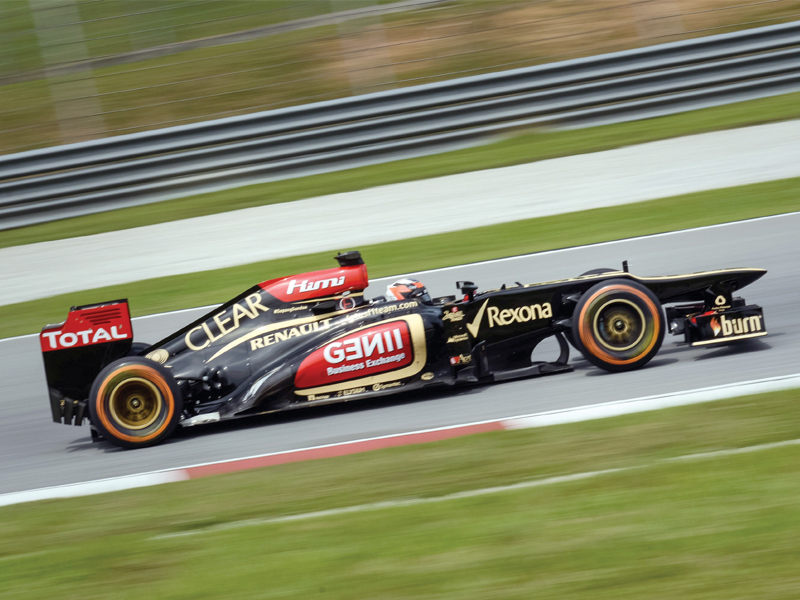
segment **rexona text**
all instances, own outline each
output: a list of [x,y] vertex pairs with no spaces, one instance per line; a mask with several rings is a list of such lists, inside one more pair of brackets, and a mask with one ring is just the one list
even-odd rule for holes
[[552,318],[552,309],[550,303],[546,303],[501,310],[496,307],[489,307],[487,312],[489,320],[490,327],[510,325],[514,323],[524,323],[533,320]]
[[291,295],[296,291],[303,293],[341,286],[345,281],[345,275],[337,278],[321,279],[316,281],[310,282],[307,280],[302,280],[298,282],[297,280],[290,280],[287,289],[286,294]]
[[[188,348],[195,351],[202,350],[215,341],[234,331],[240,327],[243,319],[255,319],[260,312],[266,312],[270,309],[262,305],[262,298],[257,292],[246,297],[243,303],[237,303],[188,331],[185,336],[185,343]],[[213,332],[212,325],[216,325],[217,332]]]

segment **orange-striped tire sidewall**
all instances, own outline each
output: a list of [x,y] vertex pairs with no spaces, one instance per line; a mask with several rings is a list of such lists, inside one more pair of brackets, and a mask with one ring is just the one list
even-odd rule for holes
[[[613,284],[596,291],[583,305],[579,319],[579,333],[580,341],[588,351],[597,358],[612,365],[621,366],[630,365],[640,360],[652,351],[659,339],[661,331],[660,309],[646,293],[636,287],[620,284]],[[653,325],[653,329],[649,342],[645,348],[629,358],[622,359],[614,356],[602,348],[597,342],[592,332],[591,317],[591,312],[599,298],[614,292],[619,292],[631,295],[642,301],[643,307],[647,309]]]
[[[171,425],[176,407],[175,397],[170,386],[161,374],[156,369],[143,365],[122,365],[107,375],[102,382],[98,391],[95,405],[96,416],[104,428],[113,436],[124,441],[136,444],[144,444],[155,439],[166,431]],[[111,383],[120,380],[120,376],[140,377],[153,383],[162,395],[163,403],[167,410],[166,414],[148,431],[143,435],[129,435],[120,430],[120,426],[109,418],[107,409],[108,389]]]

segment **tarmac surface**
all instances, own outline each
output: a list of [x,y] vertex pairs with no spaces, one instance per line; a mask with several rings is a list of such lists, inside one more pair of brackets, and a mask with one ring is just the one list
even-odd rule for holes
[[300,200],[102,234],[0,249],[0,306],[64,293],[182,273],[188,273],[341,248],[344,240],[353,247],[556,214],[637,202],[701,191],[800,176],[800,120],[682,137],[606,151]]
[[[532,282],[571,277],[595,267],[617,267],[627,258],[632,274],[665,275],[728,267],[764,267],[770,273],[740,293],[750,302],[763,305],[769,336],[745,343],[706,349],[690,349],[669,335],[657,357],[644,369],[628,373],[610,374],[591,366],[578,355],[571,359],[575,372],[541,378],[360,401],[180,430],[177,436],[160,446],[124,452],[107,443],[91,443],[88,428],[59,425],[51,421],[38,340],[34,335],[0,341],[0,493],[78,482],[345,441],[479,421],[798,373],[800,369],[800,311],[798,305],[800,286],[800,213],[511,258],[416,274],[435,295],[453,294],[456,279],[471,279],[485,289],[512,281]],[[198,309],[137,319],[133,324],[137,341],[152,341],[192,320],[203,311]],[[382,294],[387,279],[372,281],[367,297]],[[539,359],[553,359],[557,353],[554,341],[535,356]]]

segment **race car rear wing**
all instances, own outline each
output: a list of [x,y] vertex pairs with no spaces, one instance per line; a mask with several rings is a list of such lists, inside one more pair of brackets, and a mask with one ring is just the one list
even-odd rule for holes
[[117,359],[126,356],[132,349],[133,333],[127,299],[113,301],[71,308],[67,318],[64,322],[45,326],[40,335],[40,340],[53,418],[55,422],[80,425],[83,421],[87,399],[94,379],[105,366]]

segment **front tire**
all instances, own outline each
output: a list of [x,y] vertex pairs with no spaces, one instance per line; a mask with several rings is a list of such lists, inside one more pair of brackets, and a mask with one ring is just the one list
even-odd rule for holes
[[599,283],[588,290],[581,298],[576,306],[572,320],[572,337],[577,348],[592,363],[608,371],[617,372],[633,370],[646,365],[660,349],[665,334],[665,321],[659,300],[651,291],[637,283],[622,279],[613,279]]
[[150,446],[160,443],[172,433],[179,422],[182,410],[182,397],[172,374],[160,364],[141,357],[126,357],[112,363],[102,370],[93,383],[88,402],[92,423],[105,439],[118,446],[129,449]]
[[[607,273],[616,272],[616,270],[611,268],[595,268],[580,274],[579,277],[583,277],[589,275],[595,275]],[[573,348],[580,351],[576,343],[571,329],[568,329],[563,332],[564,336]]]

